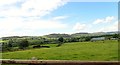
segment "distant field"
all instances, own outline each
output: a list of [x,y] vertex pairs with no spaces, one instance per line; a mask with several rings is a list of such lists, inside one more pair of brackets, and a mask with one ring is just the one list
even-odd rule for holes
[[50,48],[44,48],[38,49],[40,48],[27,50],[22,51],[8,52],[3,53],[2,55],[3,59],[32,59],[30,58],[35,57],[40,60],[79,60],[86,61],[84,60],[88,61],[86,60],[91,61],[112,61],[116,60],[117,62],[118,58],[118,42],[114,40],[115,41],[111,40],[110,41],[106,41],[103,43],[99,41],[100,42],[80,42],[70,43],[66,43],[59,47],[56,47],[56,44],[48,44],[52,47]]
[[0,44],[2,42],[7,42],[9,41],[4,41],[0,40]]

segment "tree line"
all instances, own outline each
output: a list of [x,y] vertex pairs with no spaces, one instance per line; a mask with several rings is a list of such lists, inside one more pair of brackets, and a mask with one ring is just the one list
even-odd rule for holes
[[82,42],[89,41],[93,38],[100,37],[104,37],[108,40],[111,38],[119,38],[119,35],[117,34],[111,34],[113,35],[108,35],[94,36],[88,36],[84,37],[86,36],[82,37],[74,37],[66,38],[62,37],[56,38],[49,38],[35,37],[29,38],[31,37],[23,38],[12,38],[8,39],[10,38],[5,39],[4,37],[4,41],[8,41],[6,42],[2,42],[2,51],[4,52],[8,51],[23,50],[28,49],[29,46],[38,46],[46,44],[56,44],[56,47],[58,47],[62,45],[63,43],[67,43],[70,42],[68,43],[73,42]]

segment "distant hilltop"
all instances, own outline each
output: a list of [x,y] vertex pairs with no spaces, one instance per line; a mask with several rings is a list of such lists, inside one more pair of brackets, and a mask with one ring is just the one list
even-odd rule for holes
[[93,32],[95,33],[82,32],[70,34],[66,34],[54,33],[46,35],[40,36],[12,36],[4,37],[0,38],[0,39],[9,38],[22,38],[35,37],[44,37],[47,38],[45,37],[50,38],[57,38],[62,37],[66,38],[75,37],[80,37],[85,36],[83,37],[88,36],[94,36],[107,35],[114,34],[118,34],[118,31],[112,31],[110,32]]

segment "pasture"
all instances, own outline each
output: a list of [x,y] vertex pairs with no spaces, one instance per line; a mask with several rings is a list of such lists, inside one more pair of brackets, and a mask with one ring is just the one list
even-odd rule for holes
[[7,41],[0,40],[0,43],[5,42],[9,42]]
[[8,52],[2,53],[2,58],[5,59],[31,59],[33,57],[37,58],[39,60],[74,60],[89,61],[117,61],[118,59],[118,44],[117,40],[106,40],[104,43],[100,41],[94,42],[79,42],[69,43],[65,43],[61,46],[60,47],[56,47],[56,44],[46,44],[50,46],[50,48],[40,48],[25,50],[20,51]]

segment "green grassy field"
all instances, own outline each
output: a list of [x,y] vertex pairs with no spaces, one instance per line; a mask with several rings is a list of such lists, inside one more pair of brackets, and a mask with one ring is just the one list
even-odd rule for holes
[[4,41],[0,40],[0,44],[2,42],[7,42],[9,41]]
[[66,43],[59,47],[56,47],[56,44],[48,44],[52,47],[50,48],[41,48],[26,50],[22,51],[8,52],[2,53],[2,58],[5,59],[32,59],[30,58],[35,57],[40,60],[77,60],[86,61],[84,60],[89,61],[113,61],[118,60],[118,42],[114,40],[115,41],[109,40],[111,41],[106,41],[103,43],[99,41],[100,42],[78,42],[70,43]]

